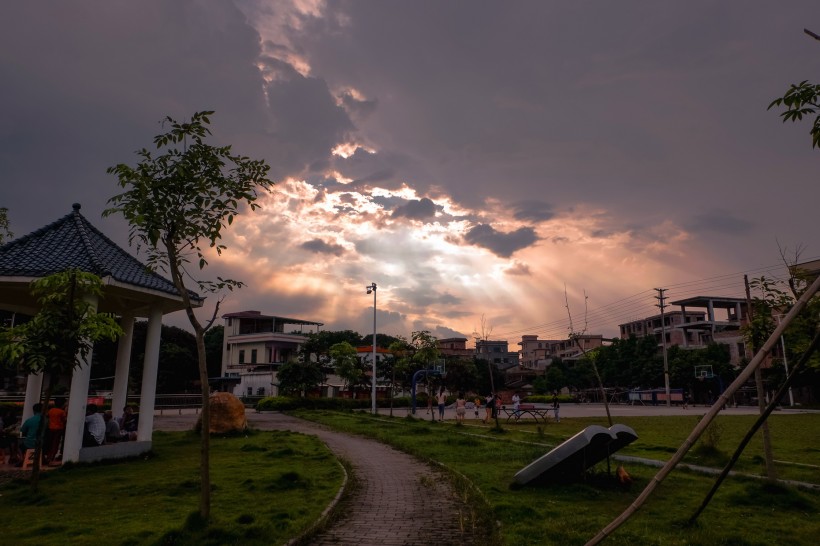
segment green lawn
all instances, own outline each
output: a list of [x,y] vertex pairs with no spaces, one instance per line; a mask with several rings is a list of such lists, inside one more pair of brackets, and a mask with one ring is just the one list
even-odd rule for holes
[[[627,491],[608,479],[604,463],[586,483],[544,487],[513,487],[513,474],[559,442],[592,423],[603,424],[603,419],[565,419],[559,424],[542,425],[540,435],[535,425],[505,425],[503,433],[494,432],[491,427],[458,426],[399,418],[375,417],[363,414],[304,411],[297,415],[325,423],[337,429],[368,435],[419,456],[438,461],[468,478],[481,492],[474,500],[475,504],[486,503],[486,518],[499,523],[502,544],[518,546],[529,544],[583,544],[632,503],[658,469],[632,464],[627,466],[636,483]],[[769,545],[776,543],[813,546],[820,531],[820,494],[815,490],[801,490],[769,485],[759,480],[729,478],[694,528],[684,525],[711,485],[713,478],[677,469],[656,491],[638,513],[606,540],[605,544],[696,545]],[[774,415],[770,423],[775,443],[775,458],[797,463],[818,465],[817,440],[820,436],[820,415]],[[618,420],[632,426],[641,438],[624,453],[666,460],[696,424],[696,417],[649,417]],[[733,447],[753,418],[720,416],[722,431],[719,446],[726,451]],[[793,479],[812,481],[816,468],[782,465],[778,469]],[[759,472],[758,444],[749,447],[750,454],[744,457],[744,471]]]
[[[344,475],[329,451],[314,437],[284,432],[255,432],[246,437],[216,437],[212,439],[213,523],[204,529],[197,525],[198,489],[198,438],[191,433],[155,433],[153,457],[109,464],[81,465],[48,472],[41,483],[41,494],[32,498],[26,482],[14,482],[0,488],[0,511],[8,516],[4,527],[3,544],[282,544],[311,525],[336,494]],[[479,491],[466,492],[486,525],[498,526],[500,537],[484,541],[515,546],[543,544],[575,545],[584,543],[628,506],[658,470],[630,463],[628,470],[636,481],[629,491],[608,479],[604,464],[584,483],[544,487],[512,487],[512,474],[556,444],[590,424],[604,424],[604,419],[564,419],[559,425],[507,424],[501,434],[489,426],[463,426],[355,413],[304,411],[298,415],[326,423],[337,429],[373,437],[426,459],[438,461],[468,479]],[[615,545],[769,545],[776,543],[813,546],[820,531],[820,492],[768,485],[760,480],[730,478],[694,528],[684,525],[712,483],[711,477],[676,469],[635,516],[604,542]],[[774,415],[770,421],[779,473],[790,479],[818,483],[820,415]],[[696,416],[617,419],[635,429],[640,438],[623,453],[657,459],[667,459],[696,424]],[[720,448],[729,452],[753,419],[746,416],[720,416]],[[761,473],[760,442],[757,438],[742,457],[742,472]],[[704,463],[692,455],[688,462]]]
[[246,436],[212,438],[212,524],[204,530],[197,522],[199,491],[198,469],[199,437],[191,433],[154,432],[154,456],[108,464],[78,465],[47,472],[42,479],[39,496],[32,497],[27,482],[13,482],[0,489],[0,513],[5,513],[2,542],[8,544],[112,544],[283,544],[312,525],[338,492],[343,480],[343,470],[325,446],[314,437],[286,432],[254,432]]

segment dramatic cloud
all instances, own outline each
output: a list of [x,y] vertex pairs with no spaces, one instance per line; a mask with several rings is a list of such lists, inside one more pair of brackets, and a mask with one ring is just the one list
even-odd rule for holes
[[[241,0],[237,2],[90,0],[78,4],[53,1],[4,3],[0,8],[0,206],[8,208],[12,229],[19,237],[66,214],[77,201],[89,220],[125,247],[129,228],[120,217],[99,218],[108,198],[120,190],[105,168],[138,160],[133,151],[150,146],[164,116],[184,119],[199,110],[215,110],[212,142],[269,162],[275,186],[252,215],[244,210],[225,233],[226,252],[211,258],[204,274],[241,279],[249,286],[224,300],[224,312],[248,308],[324,322],[330,328],[372,329],[372,302],[362,287],[377,282],[379,331],[407,335],[414,329],[470,334],[484,313],[499,336],[515,341],[523,332],[558,338],[566,336],[565,294],[574,310],[637,298],[590,322],[590,329],[612,336],[619,322],[656,312],[650,288],[670,285],[670,297],[685,297],[690,282],[781,263],[777,245],[807,244],[807,260],[819,254],[810,240],[820,189],[810,183],[817,161],[804,125],[783,124],[766,106],[792,83],[810,77],[819,49],[801,30],[817,9],[817,0],[794,0],[788,10],[772,10],[769,2],[751,0],[740,11],[711,1],[610,3],[381,1]],[[719,295],[739,295],[724,283],[712,285]],[[166,319],[184,325],[185,317]]]
[[323,254],[332,254],[338,256],[344,253],[344,248],[340,245],[328,243],[319,239],[315,239],[302,243],[301,247],[312,252]]
[[515,211],[514,216],[517,220],[533,222],[539,222],[552,219],[555,215],[550,204],[538,201],[525,201],[514,204]]
[[532,228],[524,227],[509,233],[503,233],[496,230],[491,226],[486,224],[479,224],[470,229],[465,235],[464,239],[467,243],[485,248],[489,250],[498,256],[507,258],[520,249],[525,248],[536,242],[538,238]]
[[716,209],[693,215],[690,221],[684,224],[686,228],[694,232],[717,232],[732,235],[742,235],[746,233],[754,227],[754,223],[738,217],[733,212],[723,209]]
[[432,218],[436,215],[437,208],[433,201],[427,198],[423,198],[419,200],[412,200],[403,205],[398,207],[393,211],[392,216],[397,218],[402,217],[415,220],[424,220]]

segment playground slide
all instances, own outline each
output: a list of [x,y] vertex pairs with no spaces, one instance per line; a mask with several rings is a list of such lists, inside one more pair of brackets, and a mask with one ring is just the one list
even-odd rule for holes
[[573,481],[581,477],[586,470],[637,439],[635,431],[626,425],[616,424],[608,429],[602,426],[595,425],[589,426],[525,467],[515,474],[514,479],[518,484],[561,482]]

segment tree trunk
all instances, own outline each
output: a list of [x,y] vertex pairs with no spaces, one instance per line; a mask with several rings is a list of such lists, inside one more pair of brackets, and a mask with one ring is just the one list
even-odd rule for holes
[[41,401],[42,405],[41,414],[41,418],[38,427],[35,444],[34,461],[32,469],[31,482],[31,487],[32,493],[37,493],[38,491],[41,468],[41,463],[45,433],[47,425],[47,419],[48,406],[53,390],[54,382],[53,375],[49,374],[47,386],[44,392],[41,392]]
[[[774,464],[773,454],[768,423],[765,419],[762,423],[762,434],[765,465],[767,478],[773,481],[777,479],[777,473]],[[766,410],[765,393],[763,383],[761,369],[757,368],[754,375],[758,400],[758,404],[761,417]]]
[[[200,505],[200,515],[204,522],[208,521],[210,513],[210,474],[209,470],[210,418],[210,397],[204,336],[206,328],[198,321],[193,309],[193,305],[183,279],[178,256],[173,237],[169,234],[164,241],[172,280],[184,304],[186,314],[195,332],[202,398],[200,477],[201,482]],[[218,313],[219,301],[213,314]]]
[[201,326],[195,325],[196,340],[202,397],[201,426],[200,469],[201,492],[200,497],[200,517],[207,523],[210,513],[210,494],[211,490],[209,466],[210,422],[210,390],[209,386],[204,338],[204,330]]
[[[613,421],[611,415],[606,393],[603,383],[596,364],[593,359],[588,359],[592,366],[602,397],[609,425],[611,428],[613,425]],[[572,336],[575,343],[586,359],[587,353],[581,345],[579,340],[576,336]]]

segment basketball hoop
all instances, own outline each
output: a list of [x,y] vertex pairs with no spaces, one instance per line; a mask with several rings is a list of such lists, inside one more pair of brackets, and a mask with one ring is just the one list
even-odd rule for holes
[[695,377],[701,381],[715,377],[713,370],[711,365],[701,365],[699,366],[695,366]]

